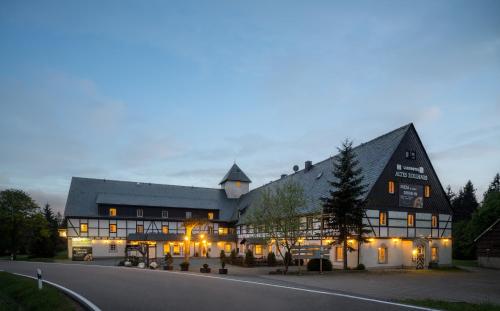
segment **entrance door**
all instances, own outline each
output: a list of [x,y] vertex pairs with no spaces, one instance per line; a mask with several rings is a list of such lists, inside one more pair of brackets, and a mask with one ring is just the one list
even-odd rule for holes
[[417,246],[417,260],[416,269],[424,269],[425,265],[425,247],[421,245],[419,246]]
[[156,257],[156,245],[150,245],[148,246],[148,250],[149,254],[148,255],[149,259],[155,259]]

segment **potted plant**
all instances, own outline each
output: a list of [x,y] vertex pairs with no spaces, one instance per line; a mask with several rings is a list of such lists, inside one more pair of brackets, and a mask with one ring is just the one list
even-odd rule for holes
[[189,262],[185,261],[180,264],[181,271],[188,271],[189,269]]
[[220,256],[220,260],[222,268],[220,269],[219,270],[219,274],[227,274],[227,270],[228,271],[225,267],[227,258],[226,259],[225,251],[223,250],[221,250]]
[[171,254],[169,253],[168,252],[165,256],[165,265],[163,267],[164,270],[173,270],[173,258]]
[[211,269],[210,269],[208,264],[206,262],[201,269],[200,267],[200,272],[203,273],[210,273],[211,271]]

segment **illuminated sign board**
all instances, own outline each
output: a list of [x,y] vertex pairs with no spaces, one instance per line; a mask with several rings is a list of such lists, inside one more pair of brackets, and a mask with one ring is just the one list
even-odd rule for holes
[[424,168],[422,167],[415,167],[398,164],[396,166],[396,171],[395,176],[397,177],[408,178],[427,181],[428,180],[428,176],[424,174]]

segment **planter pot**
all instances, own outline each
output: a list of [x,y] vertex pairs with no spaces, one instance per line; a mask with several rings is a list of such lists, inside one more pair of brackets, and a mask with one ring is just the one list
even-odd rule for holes
[[145,267],[145,263],[142,262],[138,264],[138,268],[144,269]]
[[189,271],[189,266],[181,266],[181,271]]
[[200,268],[200,272],[203,273],[210,273],[211,272],[211,268]]
[[129,261],[125,261],[124,264],[124,266],[129,267],[133,266],[131,265],[133,264]]
[[228,274],[228,269],[226,268],[220,268],[219,270],[219,274]]

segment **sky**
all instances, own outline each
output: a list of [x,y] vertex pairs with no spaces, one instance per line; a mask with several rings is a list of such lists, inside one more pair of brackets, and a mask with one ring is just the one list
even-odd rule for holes
[[0,1],[0,189],[13,188],[25,190],[40,204],[50,203],[56,209],[63,211],[72,176],[211,187],[218,187],[221,178],[235,161],[253,181],[251,189],[291,172],[294,164],[303,167],[305,160],[320,161],[336,153],[336,149],[345,138],[362,143],[410,122],[414,123],[442,183],[456,190],[471,179],[480,197],[500,167],[500,1],[490,1],[117,1],[5,1]]

